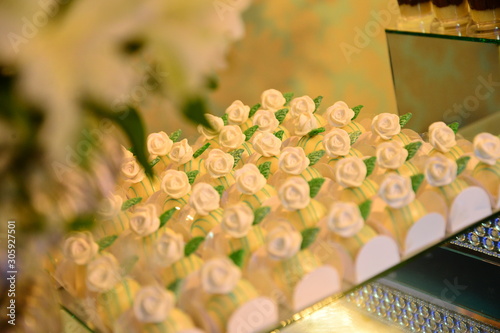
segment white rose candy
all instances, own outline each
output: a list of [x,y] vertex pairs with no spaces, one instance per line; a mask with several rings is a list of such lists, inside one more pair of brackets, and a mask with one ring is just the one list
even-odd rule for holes
[[315,110],[316,106],[314,100],[308,96],[301,96],[303,97],[294,98],[290,103],[290,114],[295,118],[301,115],[302,114],[308,113],[312,114]]
[[356,113],[350,108],[348,106],[344,101],[338,101],[327,109],[325,115],[328,122],[331,126],[336,127],[343,127],[349,124]]
[[455,161],[446,157],[442,155],[438,155],[432,157],[427,160],[424,173],[427,181],[431,186],[438,187],[444,186],[450,184],[455,180],[457,173],[457,165]]
[[243,133],[240,127],[236,125],[229,125],[223,127],[219,134],[219,143],[222,147],[226,149],[231,150],[235,149],[242,145],[245,141],[246,137]]
[[456,145],[455,132],[443,122],[436,122],[430,125],[428,134],[429,138],[429,143],[437,150],[443,153],[447,152]]
[[156,206],[153,204],[145,204],[135,208],[134,215],[130,219],[130,228],[138,235],[143,237],[151,234],[158,230],[160,224],[160,220],[158,216]]
[[255,194],[265,186],[267,182],[265,177],[261,174],[258,168],[253,164],[246,164],[241,168],[235,171],[236,181],[236,186],[239,192],[244,194],[251,195]]
[[227,108],[225,112],[228,116],[227,115],[228,124],[233,125],[240,125],[244,123],[248,120],[250,108],[249,106],[243,104],[240,100],[236,100]]
[[276,156],[280,155],[280,152],[282,141],[273,134],[266,132],[261,132],[256,134],[254,139],[252,143],[255,151],[263,156],[267,157]]
[[376,161],[379,166],[383,168],[395,170],[402,166],[405,162],[408,156],[408,152],[399,141],[387,141],[389,142],[384,142],[378,145],[376,149]]
[[302,113],[295,118],[293,122],[294,126],[294,131],[295,135],[299,136],[303,136],[310,132],[311,131],[319,127],[318,121],[317,120],[313,113]]
[[173,293],[160,286],[154,285],[141,288],[136,294],[133,305],[134,314],[139,321],[145,323],[160,323],[166,320],[175,305],[175,297]]
[[254,218],[253,211],[246,205],[242,203],[238,203],[225,209],[222,219],[221,226],[222,230],[227,234],[232,237],[239,238],[245,237],[250,229],[251,229]]
[[261,96],[261,104],[264,109],[272,111],[276,111],[282,108],[286,102],[286,100],[281,92],[277,90],[273,89],[269,89],[269,90],[264,91]]
[[295,175],[299,175],[309,166],[310,162],[304,151],[301,147],[287,147],[281,152],[278,163],[279,169],[288,174]]
[[275,116],[273,111],[265,110],[259,110],[254,114],[253,119],[253,126],[257,125],[259,130],[259,131],[268,132],[274,132],[275,129],[279,126],[279,122]]
[[366,177],[367,171],[366,165],[361,158],[355,157],[348,157],[338,161],[335,165],[333,170],[334,174],[335,181],[342,186],[346,188],[353,187],[357,187],[361,186]]
[[161,131],[161,132],[149,134],[147,138],[147,148],[149,153],[152,158],[156,158],[158,156],[164,156],[168,154],[172,148],[173,142],[165,132]]
[[161,188],[165,193],[173,198],[178,199],[184,196],[190,192],[191,188],[187,174],[181,171],[170,169],[163,174]]
[[300,249],[302,241],[302,235],[297,231],[288,223],[282,223],[276,227],[271,230],[266,237],[266,249],[268,254],[272,259],[277,260],[287,259],[293,257]]
[[293,211],[305,208],[309,204],[310,200],[310,190],[308,182],[301,177],[290,177],[280,187],[278,192],[278,196],[283,206],[286,210]]
[[201,283],[204,291],[211,294],[225,294],[230,293],[239,281],[241,277],[241,270],[228,258],[223,257],[211,259],[204,264],[201,269]]
[[144,171],[140,165],[137,162],[135,157],[130,157],[125,159],[121,167],[121,172],[122,176],[125,181],[129,181],[133,183],[137,183],[143,180],[145,176]]
[[182,235],[175,232],[171,229],[165,227],[165,232],[161,235],[155,243],[153,250],[154,259],[160,266],[167,267],[181,259],[184,255],[184,248],[185,244]]
[[385,176],[378,193],[381,198],[387,203],[387,205],[395,209],[399,209],[411,203],[415,198],[415,194],[412,188],[410,177],[402,176],[398,174],[394,173],[390,173]]
[[198,128],[198,132],[208,140],[209,140],[217,136],[221,130],[224,126],[224,121],[219,117],[215,116],[211,114],[205,114],[205,117],[207,121],[211,126],[213,128],[208,128],[201,125],[198,125],[197,130]]
[[500,159],[500,138],[489,133],[481,133],[476,135],[473,141],[474,151],[475,156],[482,162],[491,165],[495,165],[498,159]]
[[358,206],[352,202],[342,202],[338,201],[333,203],[327,216],[327,223],[328,229],[337,234],[343,237],[349,237],[353,236],[359,232],[364,225],[364,221]]
[[323,139],[323,145],[325,149],[327,155],[332,158],[336,158],[340,156],[346,156],[349,152],[351,148],[350,140],[350,136],[346,131],[342,129],[334,128],[325,135]]
[[105,253],[90,262],[87,267],[86,285],[89,290],[95,292],[104,292],[108,291],[114,287],[121,279],[119,271],[119,266],[118,262],[114,256],[108,253]]
[[98,213],[100,217],[108,219],[111,219],[118,215],[121,211],[121,208],[123,204],[123,200],[121,196],[115,194],[111,194],[111,195],[107,197],[103,200],[99,206]]
[[401,127],[399,122],[399,118],[396,114],[386,113],[381,113],[373,118],[371,126],[371,130],[385,140],[389,140],[394,136],[400,133]]
[[174,143],[170,152],[169,156],[172,161],[179,164],[184,164],[191,160],[193,156],[193,149],[188,143],[187,139],[184,139],[180,141],[175,143]]
[[196,184],[193,188],[189,201],[190,206],[200,215],[205,216],[209,214],[220,207],[220,196],[218,192],[210,185],[207,183],[201,182]]
[[205,166],[209,175],[213,178],[219,178],[225,176],[231,172],[234,164],[234,157],[230,154],[226,153],[219,149],[214,149],[209,152],[209,154],[205,162]]
[[78,265],[84,265],[90,262],[91,259],[98,253],[99,247],[97,243],[95,243],[92,234],[89,232],[78,232],[69,236],[65,241],[63,247],[63,252],[65,257]]

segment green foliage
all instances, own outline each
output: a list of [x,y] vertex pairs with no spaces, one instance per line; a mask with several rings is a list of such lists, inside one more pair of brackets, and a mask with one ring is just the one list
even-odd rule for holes
[[284,93],[283,95],[285,99],[286,100],[285,105],[289,105],[290,101],[293,99],[294,95],[294,93],[292,92],[286,92],[288,93]]
[[360,211],[361,215],[365,221],[368,217],[371,209],[372,201],[370,200],[366,200],[358,206]]
[[169,138],[174,142],[174,143],[179,141],[180,137],[181,137],[182,131],[183,130],[179,129],[177,130],[171,134]]
[[261,206],[254,211],[254,218],[253,225],[256,225],[262,222],[262,221],[265,217],[271,211],[271,207],[267,206]]
[[97,243],[99,247],[99,251],[101,251],[108,247],[112,245],[118,237],[117,235],[111,235],[106,237],[105,237],[98,241]]
[[186,257],[197,251],[198,248],[205,239],[204,237],[198,236],[200,237],[195,237],[190,240],[185,246],[184,251]]
[[274,133],[273,134],[278,138],[281,140],[283,140],[284,130],[280,130]]
[[326,151],[324,150],[317,150],[319,151],[315,151],[307,155],[308,159],[309,157],[310,162],[309,166],[313,166],[314,165],[325,155]]
[[313,198],[318,194],[321,189],[322,186],[325,181],[325,178],[313,178],[307,183],[309,183],[310,193],[310,197]]
[[266,162],[265,162],[259,165],[258,168],[261,174],[262,174],[267,180],[270,174],[271,161],[270,163],[270,161]]
[[258,111],[261,106],[261,105],[262,104],[258,103],[252,107],[249,112],[249,118],[253,117],[254,114]]
[[354,117],[350,120],[355,120],[359,115],[361,110],[364,106],[363,105],[359,105],[352,108],[352,109],[354,112]]
[[244,151],[245,150],[241,148],[230,152],[228,153],[232,155],[234,159],[234,163],[233,167],[237,167],[236,166],[241,159],[242,155]]
[[454,122],[452,123],[447,126],[453,130],[455,134],[457,133],[460,125],[458,122]]
[[246,136],[245,141],[249,141],[254,134],[258,129],[260,127],[257,125],[255,125],[245,130],[243,134]]
[[408,155],[406,161],[408,161],[413,158],[418,151],[422,145],[422,143],[421,141],[417,141],[409,144],[404,147],[408,152]]
[[186,174],[188,178],[189,184],[193,184],[196,178],[199,173],[199,170],[194,170],[186,172]]
[[459,175],[465,170],[470,159],[470,156],[463,156],[456,160],[457,166],[457,176]]
[[182,286],[183,284],[183,280],[181,279],[177,279],[173,282],[168,286],[167,285],[167,290],[171,291],[172,292],[178,297],[181,291]]
[[372,173],[375,167],[376,161],[376,157],[374,156],[363,160],[364,164],[365,163],[367,171],[366,177],[370,176]]
[[413,191],[416,193],[420,187],[425,177],[423,174],[419,174],[411,176],[411,182]]
[[196,158],[203,154],[209,147],[211,144],[212,143],[208,142],[204,144],[204,145],[194,152],[193,157],[194,158]]
[[159,228],[163,227],[170,219],[177,210],[177,208],[175,207],[168,210],[161,214],[159,218],[160,220],[160,224]]
[[126,201],[122,204],[121,210],[124,211],[137,204],[141,202],[142,201],[142,197],[138,197],[136,198],[132,198]]
[[325,128],[323,127],[319,127],[319,128],[312,130],[307,134],[307,136],[312,138],[313,137],[323,132],[325,132]]
[[279,122],[279,124],[283,124],[282,123],[289,111],[289,109],[288,108],[284,108],[275,112],[274,114],[276,118]]
[[302,236],[301,250],[307,249],[309,246],[313,244],[320,230],[319,228],[310,228],[306,229],[301,232]]
[[241,268],[243,267],[243,265],[245,257],[245,251],[244,249],[240,249],[240,250],[235,251],[230,254],[229,257],[233,262],[235,265]]
[[399,118],[399,121],[401,128],[403,127],[409,122],[413,115],[412,113],[407,113],[403,115],[402,114]]
[[225,189],[223,185],[217,185],[219,186],[214,186],[214,189],[218,192],[219,196],[222,196]]
[[318,110],[320,106],[323,99],[323,96],[318,96],[313,100],[315,104],[315,111],[314,109],[313,113],[316,113]]
[[69,231],[86,231],[90,230],[94,227],[95,221],[94,217],[90,215],[82,215],[84,216],[79,216],[77,217],[71,222],[67,225]]
[[228,114],[224,114],[221,118],[223,120],[224,126],[227,126],[228,124]]
[[356,132],[349,133],[350,140],[350,144],[352,145],[356,143],[357,139],[358,140],[362,133],[361,131],[354,131]]
[[158,163],[159,163],[161,159],[159,158],[161,157],[158,157],[156,158],[150,162],[150,166],[153,167]]
[[206,118],[205,114],[207,113],[207,109],[206,102],[203,98],[199,97],[193,97],[186,100],[182,108],[182,112],[187,119],[196,124],[200,124],[205,127],[211,129],[212,127]]

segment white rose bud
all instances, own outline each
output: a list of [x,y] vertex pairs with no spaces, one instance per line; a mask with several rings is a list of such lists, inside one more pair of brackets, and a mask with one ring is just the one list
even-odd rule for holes
[[334,127],[343,127],[349,124],[354,116],[355,115],[354,111],[350,108],[348,106],[344,101],[338,101],[333,105],[329,107],[326,111],[326,117],[329,124]]
[[137,183],[143,180],[145,175],[144,171],[140,165],[136,161],[135,157],[130,157],[125,159],[121,167],[121,171],[123,179],[127,181],[129,181],[133,183]]
[[303,97],[294,98],[290,103],[290,114],[295,118],[301,115],[301,114],[310,113],[312,114],[315,110],[316,106],[314,100],[308,96],[301,96]]
[[250,107],[246,105],[243,104],[240,100],[236,100],[227,108],[225,112],[228,116],[228,124],[233,125],[240,125],[246,122],[249,116]]
[[455,134],[453,130],[447,126],[444,122],[436,122],[431,124],[429,128],[429,143],[437,150],[443,153],[448,152],[451,148],[455,146],[456,144]]
[[294,126],[294,131],[295,135],[302,136],[319,127],[318,122],[316,118],[313,113],[302,113],[295,118],[293,122]]
[[269,90],[264,91],[261,96],[261,103],[263,108],[267,110],[274,111],[278,110],[282,108],[286,102],[286,100],[282,94],[282,93],[277,90],[273,89],[269,89]]
[[288,174],[296,175],[300,175],[309,165],[310,161],[301,147],[286,147],[281,153],[279,159],[278,165],[280,169],[284,172]]
[[97,253],[100,247],[94,241],[92,234],[89,232],[77,232],[67,238],[64,243],[63,250],[64,256],[78,265],[86,265]]
[[278,196],[282,204],[286,210],[293,211],[301,209],[307,207],[310,202],[310,190],[309,185],[306,180],[301,177],[289,177],[279,189]]
[[174,143],[170,152],[169,156],[172,161],[181,165],[186,163],[193,158],[193,149],[188,143],[187,139],[184,139],[180,141],[175,143]]
[[268,254],[272,259],[277,260],[287,259],[293,257],[300,249],[302,241],[302,235],[298,232],[290,225],[286,223],[283,223],[278,226],[272,229],[268,234],[266,238],[266,249]]
[[220,196],[218,192],[212,186],[207,183],[200,182],[196,184],[193,188],[192,193],[189,200],[189,204],[193,207],[198,214],[204,216],[208,215],[214,210],[218,209],[220,206]]
[[367,169],[365,164],[363,160],[357,157],[348,157],[338,161],[335,165],[333,170],[334,174],[335,181],[342,186],[346,188],[353,187],[357,187],[361,186],[366,177]]
[[122,205],[123,205],[123,201],[122,197],[118,195],[112,194],[104,199],[99,206],[98,213],[100,217],[107,219],[111,219],[118,215],[120,213]]
[[215,116],[211,114],[205,114],[205,117],[207,121],[211,126],[213,128],[208,128],[201,125],[197,125],[199,126],[197,128],[199,133],[207,139],[209,140],[217,136],[221,130],[224,126],[224,121],[219,117]]
[[448,158],[442,155],[438,155],[432,157],[427,160],[424,173],[427,181],[431,186],[438,187],[444,186],[450,184],[455,180],[457,173],[457,165],[455,161]]
[[156,158],[158,156],[164,156],[168,154],[172,148],[173,142],[165,132],[161,131],[161,132],[149,134],[147,138],[147,148],[149,153],[152,158]]
[[241,277],[241,270],[228,258],[222,257],[220,258],[214,258],[207,261],[201,268],[201,283],[204,291],[211,294],[227,294],[231,292],[239,281]]
[[259,131],[268,132],[274,132],[275,129],[279,126],[279,122],[275,116],[274,112],[267,110],[259,110],[254,114],[253,119],[253,123],[254,127],[255,125],[259,126]]
[[389,140],[394,136],[400,133],[401,129],[398,116],[394,114],[386,113],[381,113],[373,118],[371,126],[371,130],[385,140]]
[[231,150],[235,149],[242,145],[245,141],[246,137],[243,133],[240,127],[235,125],[227,125],[229,126],[224,126],[219,135],[219,143],[222,147],[226,149]]
[[384,142],[378,145],[376,149],[376,160],[378,165],[383,168],[395,170],[402,166],[405,162],[408,156],[408,152],[399,141],[387,141],[389,142]]
[[404,207],[411,203],[415,198],[415,194],[413,190],[410,177],[404,176],[394,173],[390,173],[385,176],[378,193],[381,198],[387,203],[387,205],[395,209],[399,209]]
[[256,165],[252,164],[246,164],[241,168],[235,171],[236,179],[236,186],[239,192],[244,194],[251,195],[255,194],[265,186],[267,182],[266,178],[262,175]]
[[224,176],[231,172],[234,164],[234,157],[230,154],[226,153],[219,149],[214,149],[209,152],[209,154],[205,162],[205,166],[209,175],[213,178],[219,178]]
[[187,174],[181,171],[170,169],[163,174],[161,188],[165,193],[173,198],[178,199],[184,196],[190,192],[191,188]]
[[86,285],[89,290],[95,292],[104,292],[108,291],[114,287],[121,279],[119,272],[119,266],[118,262],[114,256],[108,253],[105,253],[90,262],[87,267]]
[[481,133],[476,135],[473,141],[474,151],[475,156],[482,162],[491,165],[495,165],[498,159],[500,159],[500,138],[491,134],[487,133]]
[[153,248],[154,258],[157,263],[163,267],[167,267],[181,259],[184,255],[184,248],[185,244],[182,235],[174,232],[172,229],[166,228],[165,231],[155,243]]
[[223,231],[227,234],[232,237],[239,238],[245,237],[250,229],[251,229],[254,218],[253,211],[246,205],[242,203],[237,204],[229,207],[225,210],[222,218],[221,227]]
[[364,225],[364,221],[358,206],[352,202],[340,202],[338,201],[333,203],[330,209],[329,213],[327,217],[327,225],[330,230],[335,233],[343,237],[352,237],[360,231]]
[[256,134],[255,138],[252,143],[255,151],[263,156],[267,157],[276,156],[280,155],[281,144],[282,144],[281,140],[271,133],[265,132],[261,132]]
[[157,285],[142,287],[136,294],[133,303],[133,310],[136,317],[140,322],[147,323],[160,323],[166,320],[175,305],[175,297],[173,293]]
[[336,158],[340,156],[346,156],[349,152],[351,148],[350,140],[350,136],[346,131],[342,129],[334,128],[325,135],[323,139],[323,145],[325,149],[326,153],[329,157]]
[[138,235],[143,237],[151,234],[158,230],[160,222],[157,212],[156,206],[153,204],[145,204],[140,206],[135,209],[134,214],[130,219],[130,228]]

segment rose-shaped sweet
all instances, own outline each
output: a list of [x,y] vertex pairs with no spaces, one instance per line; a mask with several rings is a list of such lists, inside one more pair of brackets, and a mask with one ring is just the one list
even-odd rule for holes
[[239,192],[245,194],[252,195],[256,193],[264,187],[267,183],[266,179],[260,172],[256,165],[252,164],[246,164],[241,168],[235,171],[236,179],[236,186]]
[[224,232],[232,237],[239,238],[246,236],[252,225],[254,219],[254,215],[252,210],[246,205],[242,203],[237,204],[229,207],[225,210],[222,218],[221,227]]
[[353,110],[343,101],[338,101],[327,109],[325,114],[328,122],[331,126],[336,127],[343,127],[350,123],[355,114]]
[[285,173],[295,175],[299,175],[309,166],[310,162],[304,151],[301,147],[286,147],[281,153],[279,159],[278,165],[280,169]]
[[132,182],[133,183],[137,183],[143,180],[145,175],[144,171],[140,165],[136,161],[135,157],[130,157],[125,159],[121,167],[121,171],[123,179],[126,181]]
[[278,110],[282,108],[286,102],[286,100],[283,95],[282,93],[277,90],[273,89],[269,89],[269,90],[264,91],[261,96],[261,103],[263,108],[267,110],[274,111]]
[[234,157],[230,154],[226,153],[219,149],[214,149],[209,152],[209,154],[205,162],[205,166],[209,175],[213,178],[219,178],[224,176],[231,172],[234,164]]
[[215,258],[211,259],[204,264],[201,269],[201,283],[204,291],[211,294],[226,294],[231,292],[241,278],[241,270],[228,258],[222,257],[220,258]]
[[169,169],[163,175],[161,186],[161,188],[165,193],[173,198],[178,199],[184,196],[190,192],[191,188],[188,177],[187,177],[186,173],[177,170]]
[[398,116],[394,114],[386,113],[381,113],[373,118],[371,126],[371,130],[385,140],[389,140],[394,136],[400,133],[401,129]]
[[138,235],[143,237],[149,235],[153,233],[158,229],[160,225],[160,221],[157,212],[156,206],[153,204],[145,204],[135,208],[134,215],[130,219],[130,228]]
[[387,205],[395,209],[399,209],[411,203],[415,198],[415,194],[413,190],[410,177],[404,176],[394,173],[390,173],[385,176],[378,193],[381,198],[385,201]]
[[316,118],[313,113],[304,113],[300,114],[295,118],[293,122],[294,126],[294,131],[295,135],[302,136],[319,127],[318,122]]
[[222,147],[226,149],[231,150],[235,149],[242,145],[245,141],[246,137],[243,133],[240,127],[236,125],[227,125],[229,126],[224,126],[219,135],[219,143]]
[[357,157],[348,157],[338,161],[335,165],[333,170],[334,174],[335,181],[342,186],[346,188],[353,187],[357,187],[361,186],[366,177],[367,169],[365,164],[363,160]]
[[443,153],[447,152],[456,145],[455,132],[443,122],[436,122],[430,125],[428,134],[429,138],[429,143],[437,150]]
[[282,144],[281,140],[271,133],[265,132],[261,132],[256,135],[252,143],[255,151],[265,157],[278,156],[280,153],[281,144]]
[[160,266],[167,267],[181,259],[184,255],[184,248],[185,244],[182,235],[175,233],[172,229],[166,228],[164,233],[160,236],[156,242],[155,242],[153,251],[155,260]]
[[349,135],[346,131],[342,129],[334,128],[325,135],[323,139],[323,145],[328,156],[334,158],[341,156],[344,156],[348,154],[351,148],[350,139]]
[[233,125],[240,125],[247,121],[247,120],[249,116],[250,107],[246,105],[242,104],[244,103],[239,100],[236,100],[227,108],[225,112],[228,116],[227,115],[228,124]]
[[278,192],[278,196],[283,206],[286,210],[293,211],[305,208],[309,204],[310,200],[310,190],[309,185],[306,180],[301,177],[290,177],[280,187]]
[[306,113],[310,113],[312,114],[315,110],[316,106],[314,100],[308,96],[301,96],[303,97],[294,98],[290,103],[290,114],[295,118],[302,114]]
[[352,202],[342,202],[338,201],[333,203],[330,209],[329,213],[327,217],[327,225],[330,230],[343,237],[349,237],[353,236],[359,232],[364,225],[364,221],[358,206]]
[[105,292],[111,289],[120,281],[121,277],[119,271],[119,266],[118,262],[114,256],[108,253],[104,253],[90,262],[87,266],[87,270],[86,283],[87,287],[90,291],[97,292]]
[[215,116],[211,114],[205,114],[205,117],[207,121],[211,126],[213,128],[208,128],[201,125],[198,125],[197,130],[198,128],[198,132],[208,140],[209,140],[217,136],[221,130],[224,126],[224,121],[219,117]]
[[110,219],[116,216],[120,213],[123,202],[123,200],[121,196],[115,194],[111,194],[111,195],[107,197],[103,200],[99,206],[98,212],[99,216],[106,219]]
[[168,154],[172,148],[173,142],[165,132],[161,131],[161,132],[149,134],[147,138],[147,145],[148,151],[151,157],[155,158],[158,156],[164,156]]
[[495,165],[498,159],[500,159],[500,138],[489,133],[481,133],[476,135],[473,141],[474,151],[475,156],[482,162],[491,165]]
[[405,162],[408,156],[408,152],[399,141],[387,141],[389,142],[384,142],[378,145],[376,149],[376,160],[378,165],[383,168],[395,170],[402,166]]
[[275,116],[274,112],[267,110],[259,110],[254,114],[253,119],[253,126],[257,125],[259,130],[259,131],[268,132],[274,132],[275,129],[279,126],[279,122]]
[[64,256],[78,265],[86,265],[97,253],[100,247],[94,241],[92,234],[89,232],[77,232],[67,238],[64,243],[63,250]]
[[455,161],[446,157],[442,155],[437,155],[428,159],[426,163],[425,168],[424,174],[427,181],[431,186],[439,187],[444,186],[450,184],[455,180],[457,173],[457,165]]
[[279,260],[286,259],[290,258],[296,254],[300,249],[302,241],[302,235],[297,231],[288,223],[283,223],[272,229],[267,235],[266,238],[266,249],[269,257],[275,260]]
[[193,156],[193,149],[188,143],[187,139],[185,139],[181,140],[181,141],[174,143],[170,152],[169,156],[172,161],[179,164],[184,164],[188,162]]
[[218,192],[210,185],[208,183],[200,182],[194,186],[189,201],[190,206],[200,215],[205,216],[209,214],[220,207],[220,196]]
[[145,323],[160,323],[166,320],[175,305],[175,297],[173,293],[160,286],[152,285],[140,289],[135,295],[133,306],[134,314],[139,321]]

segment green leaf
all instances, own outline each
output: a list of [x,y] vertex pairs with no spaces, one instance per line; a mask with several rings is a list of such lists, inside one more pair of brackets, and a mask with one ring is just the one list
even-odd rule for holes
[[465,169],[466,168],[468,163],[470,159],[470,157],[468,156],[463,156],[456,160],[457,166],[457,176],[461,174]]
[[101,251],[108,247],[112,245],[118,237],[117,235],[111,235],[106,237],[105,237],[98,241],[97,243],[99,247],[99,251]]
[[358,206],[360,211],[361,215],[365,221],[368,217],[370,213],[372,201],[370,200],[366,200]]
[[276,118],[279,122],[279,124],[283,124],[282,123],[289,111],[289,109],[288,108],[284,108],[275,112],[274,114]]
[[169,138],[174,142],[174,143],[179,141],[180,137],[181,137],[182,131],[183,130],[179,129],[178,130],[172,133]]
[[453,130],[455,134],[457,133],[460,125],[458,122],[454,122],[452,123],[447,126]]
[[206,102],[203,98],[199,97],[193,97],[187,99],[182,107],[182,111],[186,118],[195,124],[199,124],[209,129],[213,128],[212,127],[206,118],[205,114],[207,113],[207,109]]
[[225,189],[223,185],[217,185],[219,186],[214,186],[214,188],[219,194],[219,196],[222,196]]
[[156,158],[150,162],[150,166],[153,167],[161,160],[160,157],[158,157]]
[[351,121],[356,119],[359,115],[361,110],[364,106],[363,105],[359,105],[352,108],[353,112],[354,110],[354,115],[352,119],[351,120]]
[[224,126],[227,126],[228,124],[228,115],[227,113],[225,114],[220,118],[223,120]]
[[139,259],[139,257],[135,255],[133,256],[131,256],[125,259],[121,262],[122,266],[122,275],[128,275],[132,270],[134,266],[137,262]]
[[319,228],[310,228],[306,229],[301,232],[302,236],[301,250],[303,250],[309,247],[315,240],[320,230]]
[[411,176],[411,180],[412,186],[413,191],[416,193],[421,185],[424,179],[425,178],[423,174],[419,174]]
[[246,137],[245,141],[249,141],[253,135],[258,129],[260,127],[257,125],[255,125],[251,127],[244,131],[244,134]]
[[141,202],[142,201],[142,197],[138,197],[136,198],[132,198],[126,201],[122,204],[121,210],[124,211],[137,204]]
[[319,134],[320,133],[325,132],[325,128],[323,127],[319,127],[319,128],[312,130],[307,134],[307,136],[312,138],[313,137]]
[[364,164],[365,163],[367,171],[366,177],[370,176],[372,173],[375,167],[376,161],[376,157],[374,156],[363,160]]
[[183,279],[177,279],[169,285],[167,286],[167,290],[168,290],[174,293],[176,296],[177,298],[180,293],[182,287],[183,281]]
[[261,174],[262,174],[267,180],[270,174],[270,170],[271,164],[270,160],[259,165],[258,168]]
[[194,182],[196,178],[199,173],[199,170],[194,170],[186,172],[186,174],[188,178],[189,183],[191,186]]
[[271,207],[267,206],[261,206],[254,211],[254,218],[253,225],[256,225],[262,222],[262,221],[267,215],[271,211]]
[[350,140],[350,144],[352,145],[356,143],[357,139],[358,140],[362,133],[361,131],[357,131],[349,133]]
[[283,96],[285,99],[286,100],[285,105],[288,105],[293,98],[294,97],[294,93],[292,92],[286,92],[288,93],[284,93]]
[[235,251],[230,254],[229,257],[233,262],[235,265],[241,268],[243,267],[244,260],[245,256],[245,251],[244,249],[240,249],[240,250]]
[[313,100],[315,104],[315,111],[314,109],[313,113],[316,113],[318,109],[321,104],[323,97],[324,96],[318,96]]
[[71,231],[85,231],[90,230],[94,227],[95,221],[94,223],[95,219],[92,217],[94,216],[87,215],[83,215],[85,216],[79,216],[72,221],[72,222],[68,224],[68,230]]
[[236,166],[241,159],[242,155],[244,151],[245,150],[241,148],[230,152],[228,153],[232,155],[234,159],[234,163],[233,167],[237,167]]
[[204,144],[204,145],[194,152],[193,157],[194,158],[196,158],[203,154],[209,147],[211,144],[212,143],[208,142]]
[[261,105],[262,104],[258,103],[252,107],[249,112],[249,118],[253,117],[254,114],[258,111],[261,106]]
[[307,183],[309,183],[310,193],[310,197],[313,198],[318,194],[322,186],[325,181],[325,178],[313,178]]
[[402,114],[399,118],[399,121],[401,128],[403,127],[409,122],[413,115],[412,113],[407,113],[403,115]]
[[404,147],[408,152],[408,157],[407,155],[406,161],[408,161],[413,158],[418,151],[422,145],[422,143],[421,141],[417,141],[409,144]]
[[192,238],[185,246],[184,252],[186,257],[197,251],[198,248],[205,239],[205,238],[200,236],[198,237]]
[[326,151],[324,150],[318,150],[307,155],[308,159],[309,157],[310,162],[309,166],[313,166],[314,165],[325,155]]
[[280,130],[274,133],[273,134],[278,138],[281,140],[283,140],[284,130]]
[[163,227],[170,219],[177,210],[177,208],[175,207],[168,210],[161,214],[159,218],[160,220],[160,224],[159,228]]

